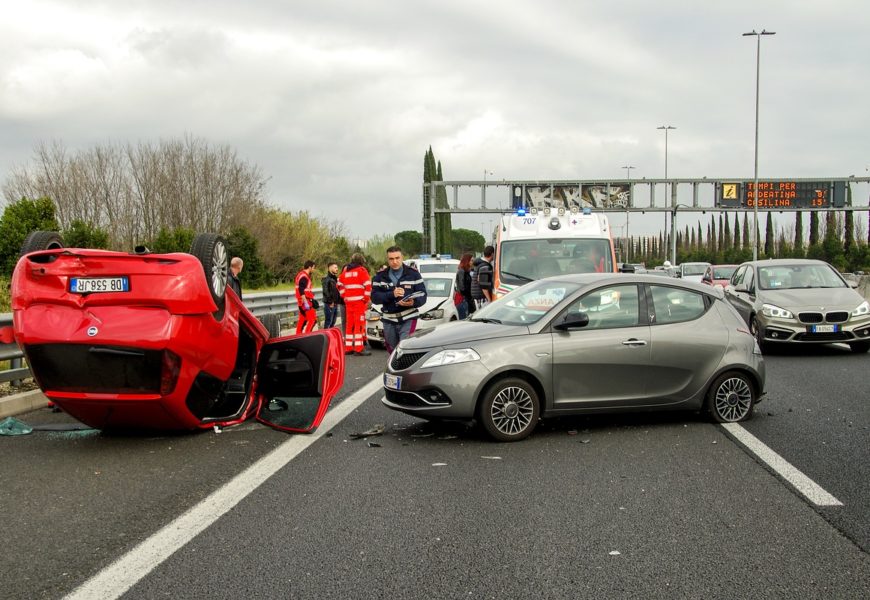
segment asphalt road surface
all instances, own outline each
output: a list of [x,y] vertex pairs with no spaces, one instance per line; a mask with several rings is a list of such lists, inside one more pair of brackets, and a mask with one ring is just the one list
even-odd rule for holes
[[[870,411],[866,381],[870,358],[835,347],[781,351],[767,356],[769,394],[745,429],[843,505],[819,506],[723,428],[692,412],[564,419],[544,422],[530,439],[514,444],[494,444],[463,424],[434,425],[384,409],[375,383],[369,395],[354,394],[380,374],[386,354],[349,358],[346,383],[316,436],[290,436],[251,422],[213,434],[110,436],[88,429],[57,431],[76,424],[65,415],[42,410],[19,417],[28,423],[50,427],[27,436],[0,438],[4,538],[0,584],[3,598],[60,598],[78,589],[96,597],[111,597],[112,582],[126,581],[124,597],[303,598],[706,597],[868,597],[870,583]],[[385,434],[360,440],[351,435],[383,423]],[[272,456],[280,459],[272,474],[263,465]],[[90,579],[108,587],[80,588]],[[219,508],[230,491],[237,499]]]

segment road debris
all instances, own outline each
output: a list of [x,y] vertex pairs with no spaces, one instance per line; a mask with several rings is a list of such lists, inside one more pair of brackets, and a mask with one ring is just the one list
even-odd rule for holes
[[363,439],[374,436],[379,436],[383,434],[385,430],[385,425],[381,424],[377,424],[368,430],[361,432],[348,434],[351,439]]
[[33,430],[33,428],[27,424],[19,420],[12,417],[8,417],[1,422],[0,423],[0,435],[13,436],[30,434]]

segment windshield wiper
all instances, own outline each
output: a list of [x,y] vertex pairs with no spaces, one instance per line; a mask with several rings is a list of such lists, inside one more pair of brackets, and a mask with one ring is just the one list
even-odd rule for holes
[[498,324],[502,324],[502,321],[498,319],[490,318],[473,318],[473,317],[469,319],[469,320],[477,322],[481,322]]
[[506,275],[529,282],[533,281],[535,280],[526,276],[525,276],[502,270],[502,274]]

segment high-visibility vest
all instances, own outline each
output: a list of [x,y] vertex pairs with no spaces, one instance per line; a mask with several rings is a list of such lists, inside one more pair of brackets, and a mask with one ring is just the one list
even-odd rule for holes
[[337,287],[340,295],[345,303],[360,302],[368,303],[371,296],[371,279],[367,269],[361,265],[347,265],[339,275]]
[[[306,271],[302,270],[296,275],[294,284],[295,286],[295,295],[299,306],[303,306],[306,301],[310,304],[315,297],[312,288],[311,279],[309,275]],[[302,282],[305,282],[304,296],[300,289]]]

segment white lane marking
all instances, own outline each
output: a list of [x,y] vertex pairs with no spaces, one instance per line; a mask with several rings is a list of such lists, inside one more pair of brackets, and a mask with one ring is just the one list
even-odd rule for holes
[[73,591],[65,598],[72,599],[106,599],[119,597],[173,554],[226,513],[275,473],[334,427],[367,399],[382,389],[383,376],[378,376],[328,412],[317,430],[311,434],[292,435],[282,444],[200,502]]
[[737,423],[722,423],[721,426],[725,429],[772,469],[793,486],[812,503],[818,506],[844,506],[841,502],[788,462],[780,455],[767,446]]

